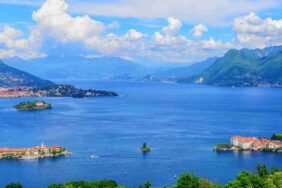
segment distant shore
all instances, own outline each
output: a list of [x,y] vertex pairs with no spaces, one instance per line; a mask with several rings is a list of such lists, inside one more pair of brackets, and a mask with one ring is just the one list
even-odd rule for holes
[[55,85],[57,86],[46,88],[40,88],[24,87],[20,86],[10,87],[0,87],[0,98],[8,98],[29,97],[71,97],[76,98],[91,97],[112,96],[118,96],[118,94],[114,92],[109,91],[105,91],[88,89],[87,90],[75,88],[74,86],[70,85]]

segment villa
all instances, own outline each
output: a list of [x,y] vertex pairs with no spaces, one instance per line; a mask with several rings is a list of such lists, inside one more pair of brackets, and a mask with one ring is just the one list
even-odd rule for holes
[[231,145],[238,148],[245,150],[254,150],[271,149],[277,149],[282,148],[282,142],[265,138],[250,137],[234,136],[232,137],[231,138]]

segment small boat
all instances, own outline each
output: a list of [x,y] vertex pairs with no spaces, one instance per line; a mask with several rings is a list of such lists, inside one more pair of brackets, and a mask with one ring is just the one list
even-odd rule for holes
[[98,157],[99,156],[91,155],[90,158],[93,159],[97,159]]

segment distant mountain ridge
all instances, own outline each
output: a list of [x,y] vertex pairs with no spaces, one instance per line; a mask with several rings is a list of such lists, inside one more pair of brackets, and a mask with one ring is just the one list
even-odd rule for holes
[[134,62],[129,61],[125,59],[117,57],[102,57],[90,58],[79,56],[66,57],[54,56],[50,56],[45,58],[31,60],[13,59],[6,60],[7,64],[19,69],[23,70],[35,75],[49,79],[97,79],[101,80],[114,79],[129,79],[133,77],[142,77],[148,74],[149,70],[145,67],[141,65]]
[[160,71],[153,72],[152,74],[147,76],[147,79],[162,80],[172,81],[176,81],[182,78],[184,78],[196,75],[200,73],[207,68],[213,64],[218,58],[219,57],[212,57],[203,61],[189,65],[173,68],[168,69]]
[[13,68],[5,64],[0,60],[0,87],[6,87],[21,86],[37,88],[50,87],[52,87],[56,85],[56,84],[50,81],[42,79],[38,77],[32,75],[23,71]]
[[206,69],[201,73],[195,76],[180,80],[180,82],[212,85],[221,86],[236,86],[240,87],[257,86],[265,86],[282,87],[282,46],[276,46],[274,47],[269,47],[262,49],[253,49],[255,50],[243,49],[239,50],[233,49],[229,50],[224,56],[216,60],[215,63]]

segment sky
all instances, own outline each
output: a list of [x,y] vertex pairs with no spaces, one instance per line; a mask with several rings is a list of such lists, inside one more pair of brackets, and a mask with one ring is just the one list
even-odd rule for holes
[[104,56],[115,56],[138,62],[159,62],[188,63],[200,61],[212,56],[221,56],[228,50],[232,48],[263,48],[269,46],[282,45],[282,0],[162,0],[0,0],[0,59],[17,58],[27,59],[42,58],[55,55],[66,56],[83,56],[89,58]]

